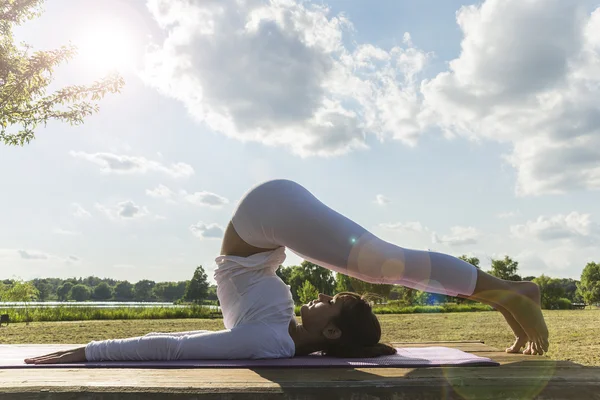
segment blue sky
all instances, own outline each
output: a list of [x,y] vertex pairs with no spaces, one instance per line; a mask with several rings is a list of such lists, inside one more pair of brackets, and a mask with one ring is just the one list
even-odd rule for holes
[[[77,128],[55,122],[37,130],[37,139],[23,148],[0,147],[0,278],[68,277],[94,275],[119,279],[188,280],[199,263],[212,275],[222,233],[240,197],[253,185],[272,178],[291,178],[311,190],[318,198],[383,238],[400,246],[478,256],[486,269],[492,259],[509,255],[519,262],[520,274],[578,278],[587,261],[599,261],[600,113],[597,103],[600,77],[600,10],[594,2],[491,0],[479,3],[452,1],[327,1],[316,3],[291,1],[226,1],[186,2],[173,0],[47,2],[43,16],[16,29],[16,37],[41,49],[55,48],[72,40],[80,49],[80,55],[56,71],[53,88],[90,82],[116,66],[127,81],[123,93],[102,99],[99,112]],[[302,262],[289,252],[286,266]]]

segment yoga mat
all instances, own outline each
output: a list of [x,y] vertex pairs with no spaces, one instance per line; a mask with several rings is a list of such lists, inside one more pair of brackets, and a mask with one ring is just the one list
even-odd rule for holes
[[15,368],[259,368],[263,367],[276,368],[302,368],[351,367],[405,367],[409,368],[420,367],[455,366],[496,366],[500,364],[488,358],[478,356],[455,349],[443,347],[398,348],[398,354],[373,358],[338,358],[322,356],[319,352],[305,356],[282,359],[240,360],[192,360],[170,361],[119,361],[91,362],[67,364],[51,364],[29,365],[24,363],[24,359],[63,350],[73,349],[82,345],[0,345],[0,369]]

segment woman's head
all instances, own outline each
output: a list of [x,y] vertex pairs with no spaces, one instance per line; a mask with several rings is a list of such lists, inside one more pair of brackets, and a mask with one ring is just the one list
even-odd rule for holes
[[306,330],[312,333],[320,333],[324,340],[323,350],[325,354],[340,357],[372,357],[387,354],[393,354],[397,351],[392,347],[379,342],[381,335],[381,329],[378,319],[372,311],[371,306],[365,298],[357,294],[349,292],[342,292],[333,297],[321,294],[318,299],[302,306],[301,311],[302,324]]

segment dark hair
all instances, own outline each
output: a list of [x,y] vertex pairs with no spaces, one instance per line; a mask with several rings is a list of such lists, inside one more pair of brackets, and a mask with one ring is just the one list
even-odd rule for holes
[[379,343],[381,336],[381,326],[370,305],[365,296],[361,296],[355,293],[349,292],[344,292],[336,294],[335,298],[345,297],[340,314],[332,319],[331,322],[342,331],[340,338],[333,340],[328,340],[322,352],[325,355],[336,357],[351,358],[360,358],[375,357],[383,355],[391,355],[396,353],[396,349],[388,344],[383,343]]

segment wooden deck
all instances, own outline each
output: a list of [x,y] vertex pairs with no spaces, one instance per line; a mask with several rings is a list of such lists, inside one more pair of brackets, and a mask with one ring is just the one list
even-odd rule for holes
[[354,400],[399,399],[560,399],[582,400],[600,399],[600,367],[587,367],[567,361],[553,361],[543,357],[506,354],[479,342],[428,342],[424,343],[393,343],[399,347],[445,346],[488,357],[502,364],[500,367],[402,368],[318,369],[141,369],[0,369],[0,400],[47,399],[59,400],[84,399],[112,400],[117,399],[227,399],[231,400],[246,399],[350,399]]

